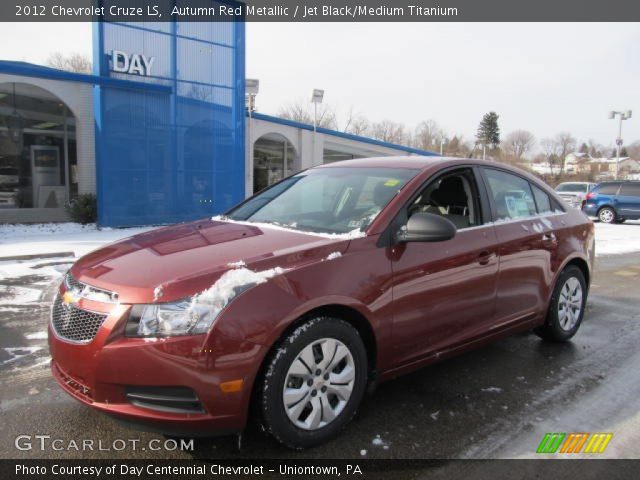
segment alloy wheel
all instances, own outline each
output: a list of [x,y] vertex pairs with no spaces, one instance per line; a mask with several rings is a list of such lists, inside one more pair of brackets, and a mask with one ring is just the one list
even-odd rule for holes
[[614,221],[615,215],[613,211],[611,209],[605,208],[600,211],[599,216],[600,220],[605,223],[610,223]]
[[298,427],[305,430],[317,430],[327,425],[337,418],[347,405],[353,391],[355,382],[355,365],[352,353],[345,344],[335,338],[323,338],[314,341],[302,349],[290,366],[286,374],[282,397],[285,411],[291,422]]

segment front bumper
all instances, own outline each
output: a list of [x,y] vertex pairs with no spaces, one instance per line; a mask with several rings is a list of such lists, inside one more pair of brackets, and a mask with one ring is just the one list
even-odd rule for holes
[[[49,328],[49,343],[52,359],[51,369],[54,377],[60,386],[75,399],[97,410],[157,431],[186,434],[205,435],[241,431],[246,423],[252,387],[265,351],[263,347],[251,342],[231,339],[220,334],[175,337],[160,339],[126,338],[123,333],[130,306],[122,305],[109,306],[109,314],[93,339],[83,344],[70,342],[59,336],[50,321]],[[192,391],[201,407],[192,411],[179,411],[153,406],[143,406],[132,400],[130,393],[132,388],[175,390],[179,389]],[[222,387],[229,382],[242,386],[231,391]]]

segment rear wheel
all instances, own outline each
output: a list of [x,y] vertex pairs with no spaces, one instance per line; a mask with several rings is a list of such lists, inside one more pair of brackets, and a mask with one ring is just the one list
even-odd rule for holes
[[358,331],[350,324],[337,318],[319,317],[306,321],[283,339],[270,359],[264,375],[258,399],[263,423],[267,431],[280,442],[292,448],[308,448],[327,441],[337,435],[353,417],[365,391],[368,366],[366,351]]
[[586,282],[583,273],[577,266],[572,265],[565,268],[559,277],[552,296],[545,324],[535,330],[536,334],[547,340],[562,342],[567,341],[575,335],[581,324],[584,314],[587,296]]
[[603,223],[614,223],[616,220],[617,215],[614,209],[610,207],[604,207],[599,210],[598,215],[599,220]]

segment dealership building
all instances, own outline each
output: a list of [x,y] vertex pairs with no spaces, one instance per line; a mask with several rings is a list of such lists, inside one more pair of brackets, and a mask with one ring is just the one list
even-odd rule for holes
[[0,223],[69,221],[65,205],[79,194],[92,193],[97,197],[99,225],[112,227],[165,224],[191,220],[223,212],[241,200],[292,173],[305,168],[339,160],[369,156],[432,154],[424,151],[247,111],[245,95],[245,27],[243,23],[160,22],[156,23],[95,23],[93,41],[94,74],[78,74],[22,62],[0,61]]

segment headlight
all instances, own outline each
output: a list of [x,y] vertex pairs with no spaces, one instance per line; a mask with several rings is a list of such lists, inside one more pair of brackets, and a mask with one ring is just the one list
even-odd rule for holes
[[126,335],[136,337],[163,337],[185,335],[194,335],[204,333],[208,331],[220,310],[192,304],[191,299],[174,303],[139,305],[133,306],[126,329]]

